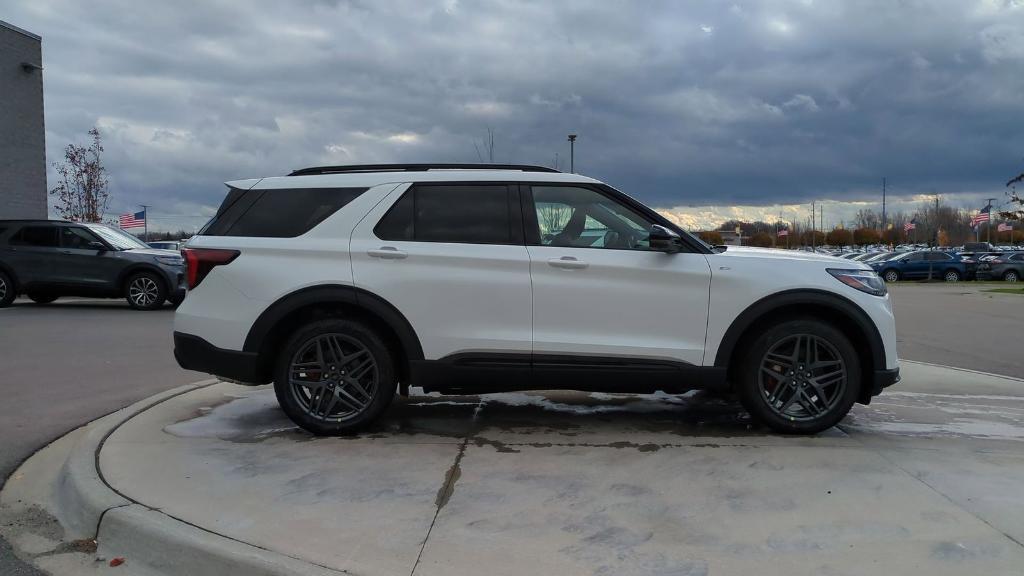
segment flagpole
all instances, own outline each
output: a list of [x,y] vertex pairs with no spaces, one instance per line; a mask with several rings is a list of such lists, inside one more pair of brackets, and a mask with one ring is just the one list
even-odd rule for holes
[[143,207],[144,223],[144,237],[143,241],[148,243],[148,205],[139,205]]

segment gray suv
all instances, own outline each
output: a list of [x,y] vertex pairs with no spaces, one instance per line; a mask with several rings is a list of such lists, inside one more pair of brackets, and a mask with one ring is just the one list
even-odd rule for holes
[[74,296],[115,298],[124,297],[132,308],[143,310],[158,309],[166,300],[178,305],[185,295],[185,263],[178,252],[151,248],[130,234],[101,224],[46,220],[0,220],[0,307],[8,306],[18,294],[25,294],[36,303],[47,304],[62,296]]

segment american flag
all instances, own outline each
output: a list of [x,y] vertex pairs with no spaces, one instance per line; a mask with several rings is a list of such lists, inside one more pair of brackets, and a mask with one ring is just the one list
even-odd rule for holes
[[997,231],[1000,232],[1008,232],[1013,230],[1013,226],[1009,224],[1002,223],[997,226]]
[[905,232],[916,229],[916,218],[915,218],[910,221],[904,224],[904,228],[903,226]]
[[984,208],[980,210],[978,214],[972,218],[971,225],[973,227],[977,227],[980,223],[985,222],[989,222],[990,220],[991,205],[989,205]]
[[783,229],[778,231],[777,236],[780,237],[784,237],[789,235],[789,233],[788,229]]
[[146,225],[146,210],[134,213],[128,213],[120,215],[119,219],[120,229],[132,228],[143,227]]

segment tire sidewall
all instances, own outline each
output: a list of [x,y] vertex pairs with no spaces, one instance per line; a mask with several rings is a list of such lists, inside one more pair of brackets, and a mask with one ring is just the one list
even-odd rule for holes
[[[137,310],[144,310],[146,311],[159,309],[164,303],[167,298],[167,289],[165,283],[157,274],[150,272],[137,272],[129,276],[125,283],[124,296],[130,307]],[[157,295],[153,303],[147,306],[140,306],[133,302],[130,296],[130,288],[132,283],[140,277],[147,277],[153,280],[157,287]]]
[[[281,408],[292,421],[304,429],[316,435],[343,435],[354,434],[371,423],[386,409],[393,399],[397,386],[397,378],[394,355],[377,332],[361,322],[345,319],[329,319],[312,322],[297,330],[288,340],[277,359],[275,367],[274,390]],[[377,364],[378,378],[377,390],[368,408],[354,418],[341,422],[327,422],[309,415],[298,403],[291,391],[288,382],[289,367],[293,356],[314,337],[330,333],[340,333],[357,340],[368,349]]]
[[[826,323],[810,318],[803,318],[778,323],[765,330],[752,341],[738,371],[739,377],[734,386],[741,402],[755,420],[778,432],[790,434],[809,434],[823,431],[838,424],[850,410],[860,394],[862,373],[860,360],[856,350],[848,338],[837,329]],[[808,421],[792,421],[774,412],[767,404],[759,389],[758,382],[761,360],[774,343],[793,334],[809,334],[822,338],[831,344],[841,356],[847,369],[847,379],[845,391],[837,404],[825,415],[817,419]]]
[[12,277],[0,269],[0,281],[2,281],[6,287],[6,293],[0,300],[0,307],[4,307],[8,306],[13,302],[17,295],[17,292]]

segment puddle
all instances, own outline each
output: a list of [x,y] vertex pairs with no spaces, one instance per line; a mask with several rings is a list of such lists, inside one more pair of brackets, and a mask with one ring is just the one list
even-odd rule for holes
[[[758,434],[751,427],[748,416],[738,404],[704,392],[693,391],[680,395],[660,393],[640,395],[572,392],[538,393],[501,393],[479,396],[414,395],[407,398],[398,398],[380,420],[358,437],[383,438],[399,435],[422,434],[450,438],[470,436],[491,429],[527,434],[542,432],[574,436],[586,431],[614,430],[618,432],[653,431],[689,436],[700,435],[732,436]],[[280,409],[272,388],[250,389],[200,409],[196,416],[164,427],[165,433],[184,438],[214,438],[236,442],[258,442],[277,437],[308,439],[314,438],[293,424]]]

